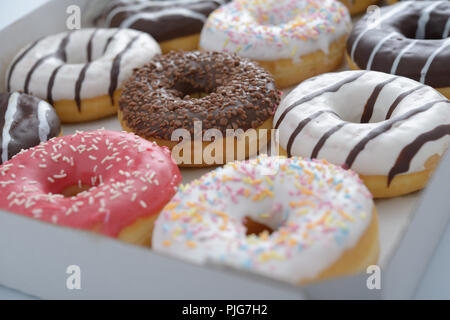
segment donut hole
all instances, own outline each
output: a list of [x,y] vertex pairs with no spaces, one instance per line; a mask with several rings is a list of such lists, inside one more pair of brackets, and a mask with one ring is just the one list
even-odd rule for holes
[[84,185],[75,185],[69,186],[62,190],[61,194],[65,197],[68,198],[73,197],[85,191],[87,191],[91,189],[91,187],[92,186],[83,184]]
[[274,231],[273,229],[266,225],[258,222],[247,216],[242,220],[243,225],[246,227],[246,234],[247,236],[254,235],[259,236],[263,234],[267,234],[269,235],[273,233]]
[[178,96],[183,99],[200,99],[209,96],[215,90],[212,88],[207,88],[200,86],[194,85],[190,83],[184,82],[177,82],[174,87],[179,93]]

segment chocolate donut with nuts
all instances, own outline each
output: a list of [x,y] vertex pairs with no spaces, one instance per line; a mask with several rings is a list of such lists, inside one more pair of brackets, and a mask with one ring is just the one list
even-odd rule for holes
[[[155,56],[148,64],[135,70],[133,76],[125,83],[119,103],[119,118],[124,129],[133,132],[142,137],[167,146],[173,150],[180,142],[178,129],[184,129],[184,140],[203,141],[196,147],[215,148],[210,145],[213,141],[216,148],[212,150],[207,150],[216,161],[212,163],[207,159],[203,159],[200,163],[194,159],[202,150],[190,148],[191,157],[186,154],[190,149],[183,149],[181,154],[172,154],[177,162],[183,166],[204,166],[248,157],[255,154],[255,144],[261,146],[270,139],[270,133],[260,130],[270,131],[274,111],[280,100],[280,95],[271,76],[255,63],[232,54],[221,52],[177,52],[173,51],[167,54]],[[244,155],[237,150],[236,141],[242,138],[246,139]],[[225,146],[228,138],[235,142],[233,148]],[[223,151],[216,149],[223,144]],[[255,129],[252,136],[251,129]]]

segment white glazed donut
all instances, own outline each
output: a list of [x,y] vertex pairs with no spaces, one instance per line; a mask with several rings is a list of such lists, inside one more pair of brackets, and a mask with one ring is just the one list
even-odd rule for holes
[[[440,157],[447,150],[450,139],[450,102],[433,88],[407,78],[373,71],[344,71],[346,72],[324,74],[303,82],[283,99],[274,116],[274,128],[279,129],[280,147],[289,155],[294,155],[326,159],[335,164],[350,168],[360,174],[375,197],[393,196],[410,192],[420,189],[424,186]],[[415,174],[416,181],[403,180],[401,176],[410,177]],[[371,183],[371,177],[378,177],[376,186]]]
[[134,68],[141,66],[151,59],[154,55],[160,53],[159,46],[148,34],[130,29],[81,29],[48,36],[40,39],[22,49],[11,62],[6,75],[7,91],[22,91],[46,100],[54,105],[63,122],[71,122],[70,117],[64,113],[63,107],[57,104],[62,101],[72,101],[80,113],[89,107],[89,102],[84,100],[105,97],[104,101],[109,102],[109,110],[115,110],[112,106],[117,104],[115,97],[116,90],[121,88],[122,82],[130,77]]
[[[286,60],[292,62],[296,68],[295,72],[298,77],[290,81],[278,81],[279,86],[283,87],[291,85],[313,75],[307,72],[314,66],[319,70],[325,66],[332,70],[331,62],[341,62],[345,45],[345,36],[349,33],[351,24],[350,15],[344,5],[333,0],[236,0],[217,9],[209,17],[203,28],[200,38],[200,47],[205,50],[218,51],[225,51],[258,61],[274,75],[275,79],[289,76],[295,77],[284,69],[280,61]],[[278,69],[266,62],[275,62],[280,62]],[[318,53],[325,55],[312,58],[306,56]],[[334,42],[339,48],[331,47]],[[285,66],[287,70],[293,66]]]
[[[376,262],[378,255],[378,238],[377,219],[372,197],[355,173],[335,166],[323,161],[292,158],[262,156],[248,161],[232,162],[183,187],[161,213],[156,222],[152,240],[152,249],[199,264],[211,263],[243,269],[295,284],[300,284],[359,271]],[[273,230],[271,234],[266,231],[249,235],[244,219],[250,219]]]

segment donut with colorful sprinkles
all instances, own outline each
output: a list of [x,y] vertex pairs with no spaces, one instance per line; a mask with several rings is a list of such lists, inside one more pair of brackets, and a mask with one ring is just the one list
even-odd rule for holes
[[136,244],[149,245],[153,224],[159,212],[175,193],[181,178],[180,172],[171,157],[168,149],[147,141],[129,133],[103,130],[88,132],[78,132],[73,135],[55,138],[18,154],[0,166],[0,208],[18,214],[63,226],[87,230]]
[[232,162],[207,174],[185,186],[180,187],[180,191],[162,211],[155,224],[152,241],[153,250],[199,264],[212,263],[249,271],[294,284],[303,284],[358,272],[377,262],[379,250],[377,214],[371,194],[354,172],[332,165],[325,161],[294,158],[260,156],[255,159],[239,162]]
[[346,38],[350,31],[351,25],[350,15],[347,9],[342,3],[332,0],[236,0],[219,8],[211,13],[201,32],[200,39],[200,48],[204,50],[217,51],[225,51],[235,53],[243,57],[255,60],[274,76],[277,86],[282,88],[290,86],[315,75],[333,70],[341,64],[344,56]]

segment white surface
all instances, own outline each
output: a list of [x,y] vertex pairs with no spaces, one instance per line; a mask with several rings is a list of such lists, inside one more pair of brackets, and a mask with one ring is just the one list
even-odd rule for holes
[[15,1],[1,1],[0,6],[0,29],[6,26],[19,19],[23,16],[27,14],[35,9],[49,0],[17,0]]
[[[450,264],[450,230],[448,229],[438,250],[420,287],[417,294],[417,298],[450,298],[450,277],[447,271]],[[29,12],[41,3],[47,2],[44,0],[20,0],[13,3],[8,3],[4,0],[0,5],[0,28],[19,18],[20,16]],[[395,241],[396,236],[399,236],[399,232],[394,232],[394,225],[397,223],[386,223],[382,228],[385,235],[390,235],[390,237],[384,237],[381,244],[382,248],[387,245],[392,241]],[[27,296],[11,290],[0,287],[0,299],[27,298]],[[400,211],[394,210],[394,214],[398,217],[391,216],[389,220],[391,222],[397,219],[405,219],[405,215],[402,215]],[[95,125],[102,128],[102,123],[100,122]],[[66,127],[65,134],[72,130]],[[414,195],[409,200],[416,199]],[[415,201],[410,201],[412,207]],[[383,203],[379,203],[378,206],[383,206]],[[78,126],[78,129],[82,129],[82,126]],[[191,171],[187,175],[191,176]],[[106,120],[105,124],[110,121]],[[109,127],[107,124],[105,127]],[[401,201],[402,199],[396,200]]]

